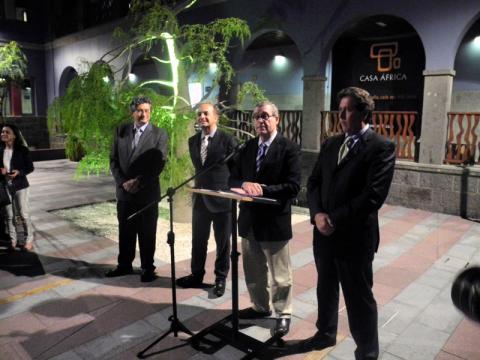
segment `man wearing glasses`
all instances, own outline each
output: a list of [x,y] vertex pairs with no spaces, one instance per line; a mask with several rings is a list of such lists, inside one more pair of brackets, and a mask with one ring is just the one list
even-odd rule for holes
[[[225,293],[226,279],[229,269],[229,259],[231,227],[231,201],[218,197],[193,194],[192,225],[192,245],[191,274],[177,280],[177,284],[183,288],[200,287],[203,283],[210,230],[212,223],[216,245],[215,278],[214,294],[219,297]],[[191,159],[197,174],[217,163],[213,168],[195,178],[195,187],[214,190],[223,190],[228,189],[228,180],[230,173],[228,164],[219,161],[232,152],[237,144],[236,138],[218,129],[217,125],[219,116],[218,111],[212,103],[207,102],[199,105],[197,115],[197,123],[200,127],[201,131],[189,139],[189,150]]]
[[[254,125],[257,137],[248,141],[244,149],[237,158],[230,177],[230,184],[234,191],[253,196],[263,196],[278,200],[279,205],[271,205],[241,202],[238,223],[239,234],[242,238],[243,263],[245,278],[251,301],[253,306],[242,310],[238,313],[241,319],[249,319],[269,317],[272,313],[270,306],[270,300],[277,315],[276,323],[273,334],[282,336],[288,333],[292,309],[292,287],[293,281],[289,249],[289,241],[292,237],[291,214],[291,201],[298,194],[300,187],[300,154],[298,146],[277,132],[279,119],[277,106],[270,102],[262,102],[256,106],[253,112]],[[268,285],[268,269],[270,269],[272,284]]]

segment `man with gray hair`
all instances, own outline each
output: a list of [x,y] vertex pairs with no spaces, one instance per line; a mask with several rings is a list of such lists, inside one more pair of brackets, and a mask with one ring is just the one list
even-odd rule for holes
[[[257,137],[248,141],[236,160],[230,179],[232,190],[251,196],[264,196],[278,200],[277,205],[241,202],[238,223],[239,234],[242,238],[243,268],[252,306],[239,312],[240,319],[251,319],[271,316],[270,300],[277,315],[276,324],[273,330],[274,335],[282,336],[288,333],[292,311],[293,280],[289,248],[289,241],[292,237],[291,212],[291,201],[299,193],[301,172],[300,161],[300,152],[298,146],[278,133],[279,116],[277,107],[272,102],[262,102],[256,106],[253,112],[253,120]],[[268,284],[268,270],[270,270],[272,285]]]

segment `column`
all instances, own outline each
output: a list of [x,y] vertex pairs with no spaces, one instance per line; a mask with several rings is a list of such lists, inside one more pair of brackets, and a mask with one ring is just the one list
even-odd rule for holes
[[420,147],[419,162],[427,164],[442,164],[445,156],[445,148],[447,132],[448,119],[447,114],[450,110],[452,93],[453,79],[456,71],[448,69],[443,70],[426,70],[423,72],[424,78],[424,90]]
[[309,152],[318,152],[320,149],[321,113],[325,108],[325,86],[326,78],[322,76],[303,76],[303,113],[302,136],[302,150]]

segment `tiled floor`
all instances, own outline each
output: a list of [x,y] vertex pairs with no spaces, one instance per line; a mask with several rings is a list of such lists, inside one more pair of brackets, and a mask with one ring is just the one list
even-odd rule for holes
[[[74,164],[64,161],[36,162],[36,171],[30,175],[32,216],[36,230],[36,256],[19,254],[9,258],[0,250],[4,262],[0,263],[0,359],[135,359],[137,354],[170,327],[168,317],[172,314],[169,263],[158,262],[159,279],[147,285],[140,283],[138,274],[109,280],[103,277],[104,270],[116,263],[117,246],[115,242],[84,231],[48,212],[50,210],[112,199],[114,187],[109,177],[72,180]],[[435,359],[439,360],[480,359],[480,326],[464,318],[453,306],[450,299],[451,282],[457,272],[468,264],[480,264],[480,224],[453,216],[385,205],[381,211],[381,247],[374,262],[375,276],[374,289],[379,306],[379,329],[382,359]],[[311,227],[302,211],[295,217],[294,236],[291,245],[295,289],[293,326],[285,340],[303,339],[314,333],[316,320],[315,271],[311,246]],[[209,289],[178,289],[179,319],[191,330],[196,332],[229,314],[231,307],[230,281],[227,292],[222,298],[215,298]],[[353,359],[354,344],[349,334],[343,301],[340,306],[340,321],[337,345],[324,351],[284,356],[289,359]],[[245,354],[228,345],[211,354],[202,353],[187,345],[149,358],[156,359],[239,359]],[[268,337],[269,320],[247,330],[249,334],[261,339]],[[182,332],[180,338],[168,337],[151,350],[157,352],[165,347],[185,344]],[[249,305],[242,272],[239,268],[240,308]],[[176,263],[177,276],[189,273],[189,260]],[[206,282],[213,282],[213,256],[209,255]]]

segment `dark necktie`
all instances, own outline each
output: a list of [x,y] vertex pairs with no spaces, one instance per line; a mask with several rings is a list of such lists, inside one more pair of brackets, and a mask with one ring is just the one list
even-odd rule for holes
[[256,171],[258,172],[263,161],[266,155],[266,152],[268,147],[265,143],[261,143],[259,147],[257,152],[256,161]]

